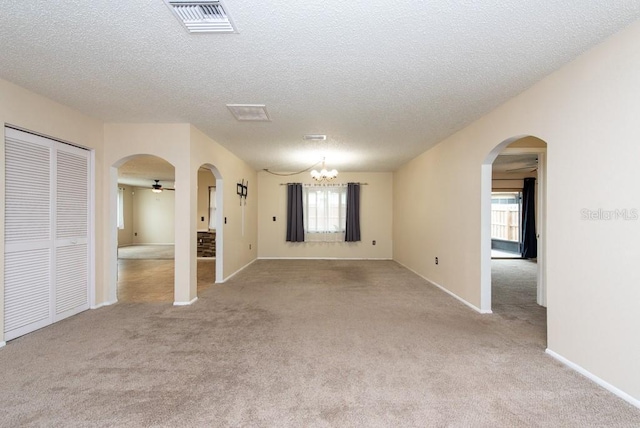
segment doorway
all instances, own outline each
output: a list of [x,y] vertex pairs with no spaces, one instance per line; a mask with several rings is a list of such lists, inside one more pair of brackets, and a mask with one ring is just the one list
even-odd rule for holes
[[505,258],[521,258],[522,238],[522,191],[516,190],[509,191],[492,191],[491,200],[491,255],[492,259]]
[[224,182],[220,171],[213,164],[202,164],[198,170],[198,198],[197,207],[198,213],[197,240],[197,261],[196,265],[199,292],[207,284],[220,283],[224,282],[223,269],[224,263]]
[[[528,258],[535,258],[535,301],[538,305],[546,306],[546,262],[545,258],[546,204],[546,142],[532,136],[519,136],[504,141],[496,146],[487,156],[481,167],[481,312],[492,313],[492,263],[492,248],[495,244],[492,240],[492,215],[493,195],[500,193],[504,195],[504,202],[511,203],[511,208],[521,211],[517,221],[519,225],[519,258],[525,250]],[[531,248],[523,248],[523,233],[528,233],[530,243],[532,234],[537,254],[531,257]],[[522,207],[522,202],[525,198],[528,205],[535,205],[535,212]],[[520,196],[526,181],[529,195]],[[523,220],[525,211],[529,214],[524,225]],[[533,233],[532,220],[534,220],[536,231]],[[514,257],[518,254],[510,251]],[[510,250],[516,249],[512,244]]]
[[138,155],[124,162],[118,169],[117,226],[117,298],[119,302],[130,303],[155,302],[170,303],[174,301],[175,255],[174,235],[175,225],[175,168],[164,159],[150,155]]

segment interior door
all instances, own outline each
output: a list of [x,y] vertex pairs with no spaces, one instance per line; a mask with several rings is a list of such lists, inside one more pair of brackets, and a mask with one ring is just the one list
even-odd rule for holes
[[54,322],[72,315],[89,308],[88,267],[89,263],[88,254],[88,222],[89,164],[88,151],[65,144],[55,143],[56,169],[55,192],[55,236],[54,241],[55,273]]
[[10,128],[5,129],[5,340],[12,339],[89,308],[89,274],[89,151],[46,138]]
[[51,316],[52,286],[51,288],[52,246],[51,226],[52,218],[52,193],[51,178],[53,161],[50,141],[42,138],[6,128],[5,133],[5,282],[4,286],[5,308],[5,341],[50,324]]

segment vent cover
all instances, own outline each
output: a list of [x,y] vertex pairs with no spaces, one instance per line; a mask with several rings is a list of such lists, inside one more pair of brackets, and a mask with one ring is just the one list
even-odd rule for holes
[[227,104],[228,109],[229,109],[238,121],[271,121],[271,120],[266,110],[266,106],[263,104]]
[[185,26],[190,33],[205,33],[209,32],[218,33],[234,33],[236,30],[231,19],[228,14],[226,9],[220,0],[202,0],[198,1],[178,0],[165,0],[166,3],[178,18]]

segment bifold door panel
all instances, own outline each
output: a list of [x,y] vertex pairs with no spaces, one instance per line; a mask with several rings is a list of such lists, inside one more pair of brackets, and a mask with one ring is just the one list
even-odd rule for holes
[[5,341],[17,337],[89,308],[89,151],[11,128],[5,128],[5,282],[4,286],[5,302]]

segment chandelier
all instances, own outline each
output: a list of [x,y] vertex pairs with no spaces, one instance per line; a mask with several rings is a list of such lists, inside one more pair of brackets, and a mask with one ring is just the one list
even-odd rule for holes
[[337,177],[338,173],[339,172],[335,169],[330,170],[332,171],[328,171],[325,166],[325,159],[323,158],[321,171],[312,170],[310,174],[313,179],[319,182],[332,180]]

